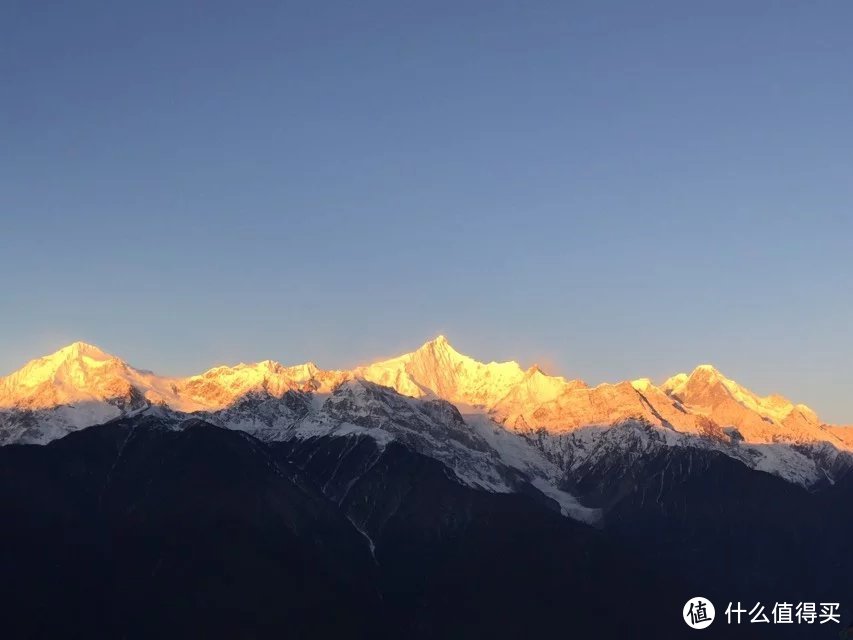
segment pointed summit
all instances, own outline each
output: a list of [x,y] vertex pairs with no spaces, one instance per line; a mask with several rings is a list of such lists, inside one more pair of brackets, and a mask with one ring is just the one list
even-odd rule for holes
[[372,382],[393,388],[400,393],[414,397],[434,396],[467,405],[490,406],[508,392],[511,387],[523,379],[525,373],[516,362],[492,363],[484,364],[455,350],[444,335],[440,335],[425,343],[415,351],[394,358],[358,368],[355,374]]
[[760,442],[775,441],[783,437],[799,437],[819,424],[819,418],[807,407],[793,404],[790,400],[778,394],[762,397],[735,381],[728,378],[711,364],[698,365],[689,375],[682,373],[672,377],[663,384],[662,389],[693,412],[707,416],[723,426],[735,425],[748,440]]
[[631,384],[634,389],[642,393],[654,387],[653,382],[647,376],[642,378],[636,379],[631,381]]
[[19,370],[0,380],[0,406],[13,406],[36,409],[84,403],[98,403],[119,398],[129,399],[136,385],[135,381],[144,375],[134,370],[121,360],[88,343],[77,341],[66,346],[49,355],[31,361]]
[[30,361],[19,370],[0,380],[6,387],[33,387],[48,382],[69,384],[73,386],[84,386],[91,371],[100,370],[109,365],[116,368],[123,368],[127,366],[123,361],[93,345],[78,340],[58,350],[53,353]]
[[459,352],[455,350],[448,340],[444,335],[440,334],[435,338],[426,342],[411,355],[428,352],[442,354],[452,354],[458,356],[462,356]]
[[82,341],[76,341],[41,359],[59,360],[78,359],[85,357],[97,360],[104,360],[115,359],[115,357],[96,346]]
[[698,365],[690,374],[689,378],[694,379],[694,378],[712,380],[723,380],[727,381],[730,380],[714,366],[706,363]]
[[683,395],[689,387],[695,391],[697,387],[705,387],[717,383],[722,383],[727,387],[734,383],[723,375],[717,368],[710,364],[700,364],[693,369],[689,374],[683,372],[675,375],[666,380],[660,388],[670,395],[677,396]]
[[710,364],[700,364],[689,373],[680,373],[666,380],[660,388],[669,395],[689,404],[697,404],[709,406],[717,404],[738,394],[742,389],[738,384],[721,373],[717,368]]
[[719,373],[718,369],[714,365],[707,363],[696,366],[691,375],[694,375],[704,373]]

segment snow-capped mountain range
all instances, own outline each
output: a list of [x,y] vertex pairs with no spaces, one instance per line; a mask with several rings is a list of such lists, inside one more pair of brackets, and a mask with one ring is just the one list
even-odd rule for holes
[[217,367],[188,378],[169,378],[136,368],[94,346],[78,342],[35,360],[0,381],[0,444],[20,443],[43,444],[77,430],[124,416],[149,413],[178,425],[190,414],[227,428],[243,430],[267,442],[299,438],[368,436],[381,445],[394,440],[444,463],[463,484],[506,493],[531,485],[558,503],[563,512],[585,520],[595,520],[596,511],[580,505],[567,490],[586,469],[625,465],[649,452],[675,447],[718,451],[751,467],[808,487],[828,482],[853,465],[853,429],[823,424],[811,409],[778,396],[760,397],[706,364],[657,384],[645,379],[589,387],[582,381],[547,375],[536,366],[523,370],[516,362],[481,363],[456,351],[442,335],[408,354],[348,370],[323,370],[311,363],[287,367],[273,361]]

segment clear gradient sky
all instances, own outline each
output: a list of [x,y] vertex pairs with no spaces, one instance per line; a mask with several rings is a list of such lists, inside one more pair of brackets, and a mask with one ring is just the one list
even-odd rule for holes
[[593,383],[645,376],[659,379],[707,361],[759,393],[780,392],[811,405],[827,420],[853,422],[853,255],[853,4],[848,1],[453,2],[39,2],[7,0],[0,5],[0,374],[79,338],[163,374],[191,374],[216,364],[272,358],[289,364],[312,359],[323,367],[347,366],[411,349],[439,333],[478,359],[515,359]]

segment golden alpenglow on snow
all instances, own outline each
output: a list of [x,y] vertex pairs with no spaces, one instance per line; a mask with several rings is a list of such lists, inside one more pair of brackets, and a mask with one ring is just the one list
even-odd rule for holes
[[0,627],[0,640],[366,640],[677,640],[698,637],[750,640],[853,640],[853,330],[853,117],[853,2],[736,1],[438,2],[193,2],[182,0],[44,2],[17,0],[0,8]]
[[[537,459],[553,455],[553,447],[569,447],[577,461],[584,441],[601,430],[628,424],[646,425],[664,441],[679,445],[713,448],[762,470],[808,486],[830,474],[839,453],[853,450],[853,440],[844,427],[823,424],[811,409],[778,396],[760,397],[705,363],[689,374],[679,373],[656,386],[649,378],[590,387],[582,381],[547,375],[537,365],[525,370],[514,361],[482,363],[458,352],[443,335],[412,352],[349,370],[323,370],[313,363],[286,366],[272,360],[217,367],[187,378],[167,378],[136,368],[94,346],[78,342],[32,362],[0,380],[0,438],[2,442],[45,443],[77,429],[123,416],[149,412],[207,416],[220,424],[275,441],[330,426],[330,414],[344,389],[361,380],[420,401],[443,400],[458,409],[472,435],[485,429],[500,440],[529,451]],[[808,451],[825,446],[836,454],[810,455]],[[381,439],[388,437],[380,425],[372,433]],[[496,444],[497,455],[509,456]]]

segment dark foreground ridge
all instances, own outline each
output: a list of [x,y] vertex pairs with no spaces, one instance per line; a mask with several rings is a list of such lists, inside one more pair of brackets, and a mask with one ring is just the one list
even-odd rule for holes
[[590,470],[572,489],[605,510],[605,525],[598,529],[564,518],[537,495],[488,493],[460,485],[444,465],[393,442],[382,448],[368,436],[326,437],[270,444],[196,420],[177,431],[147,415],[89,428],[44,446],[15,445],[0,448],[0,636],[7,638],[369,638],[514,638],[554,636],[570,638],[697,637],[681,620],[681,607],[689,597],[702,594],[718,604],[717,621],[703,637],[837,638],[839,625],[726,627],[723,612],[727,601],[841,601],[845,625],[853,592],[853,477],[815,494],[712,452],[677,449],[623,466]]

